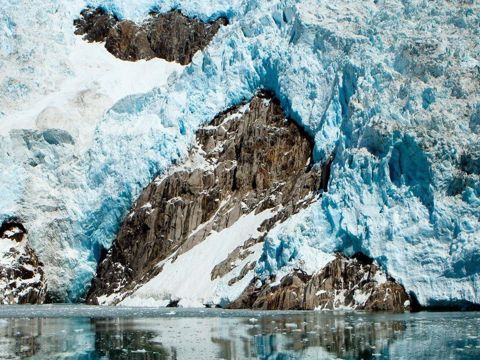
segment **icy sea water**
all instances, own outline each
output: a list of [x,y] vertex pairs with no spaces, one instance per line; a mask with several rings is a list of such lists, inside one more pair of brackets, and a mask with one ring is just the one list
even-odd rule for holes
[[417,359],[480,359],[480,312],[455,313],[377,314],[342,312],[282,312],[228,311],[216,309],[179,309],[117,308],[54,305],[50,306],[0,306],[0,359],[177,359]]

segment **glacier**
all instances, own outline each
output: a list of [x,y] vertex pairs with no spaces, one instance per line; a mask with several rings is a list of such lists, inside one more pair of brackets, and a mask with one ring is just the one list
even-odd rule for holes
[[[480,6],[474,1],[431,2],[418,0],[339,1],[309,0],[280,0],[124,1],[22,0],[14,3],[0,0],[0,190],[0,221],[15,216],[23,220],[33,246],[44,263],[50,291],[57,300],[78,301],[84,295],[102,252],[112,243],[120,223],[138,194],[155,176],[185,158],[197,128],[222,111],[252,97],[260,89],[273,90],[288,115],[315,139],[314,161],[321,163],[333,159],[328,191],[318,201],[269,233],[256,272],[261,277],[295,268],[313,269],[317,257],[339,251],[349,255],[360,251],[373,258],[424,305],[441,305],[465,302],[480,303]],[[226,15],[231,25],[222,28],[204,52],[196,54],[191,65],[183,67],[160,60],[125,64],[115,59],[97,44],[87,44],[73,34],[73,20],[86,5],[101,6],[122,18],[141,20],[151,10],[165,12],[175,8],[206,21]]]

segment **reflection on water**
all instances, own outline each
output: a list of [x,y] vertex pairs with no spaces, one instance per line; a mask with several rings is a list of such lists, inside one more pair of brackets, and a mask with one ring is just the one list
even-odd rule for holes
[[270,312],[165,309],[161,310],[115,309],[55,306],[51,307],[0,307],[0,345],[0,359],[30,358],[37,359],[262,359],[446,359],[480,359],[480,313],[368,314],[364,313]]

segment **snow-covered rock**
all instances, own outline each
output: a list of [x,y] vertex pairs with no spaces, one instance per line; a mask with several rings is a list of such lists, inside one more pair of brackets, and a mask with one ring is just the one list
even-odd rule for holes
[[313,147],[311,140],[297,125],[285,118],[279,102],[268,93],[260,92],[248,103],[232,108],[216,117],[197,131],[196,142],[187,160],[156,179],[144,189],[120,228],[116,239],[98,268],[87,298],[87,303],[114,304],[163,304],[224,306],[234,300],[254,276],[254,268],[261,252],[264,235],[271,229],[308,205],[321,194],[322,170],[310,163]]
[[336,254],[330,262],[320,268],[311,275],[297,268],[279,280],[270,278],[263,281],[255,277],[241,295],[227,307],[235,309],[294,310],[357,310],[402,312],[407,309],[418,310],[410,307],[410,299],[404,288],[386,274],[369,258],[358,252],[351,257],[340,254]]
[[75,33],[83,36],[84,40],[91,42],[103,42],[107,50],[118,59],[129,61],[136,61],[141,59],[150,60],[157,57],[169,61],[174,61],[186,66],[191,62],[194,55],[206,47],[222,25],[227,25],[228,20],[222,17],[210,22],[204,22],[196,18],[192,18],[184,15],[179,11],[171,11],[167,13],[150,12],[150,16],[140,23],[136,23],[130,20],[122,20],[102,7],[95,8],[87,7],[74,22],[76,29]]
[[[422,0],[336,1],[317,0],[233,1],[218,0],[192,1],[91,1],[92,6],[103,5],[125,19],[141,20],[153,6],[160,11],[178,10],[206,21],[227,15],[231,25],[222,28],[202,54],[197,53],[187,68],[173,67],[162,60],[124,65],[74,36],[72,22],[86,3],[63,0],[0,1],[0,127],[3,133],[0,142],[0,220],[14,215],[22,218],[29,230],[29,239],[46,267],[50,289],[63,299],[77,300],[85,292],[103,248],[109,247],[121,222],[137,195],[155,176],[186,155],[197,128],[222,111],[252,97],[260,87],[274,91],[287,113],[315,139],[315,161],[322,163],[334,155],[328,195],[269,233],[257,271],[259,277],[288,272],[292,267],[313,268],[319,254],[362,252],[373,258],[424,305],[463,302],[480,303],[480,164],[479,130],[480,8],[476,1],[427,2]],[[101,65],[112,69],[91,74]],[[141,66],[149,67],[148,76],[142,76]],[[140,71],[139,75],[123,76],[128,71]],[[88,61],[100,62],[91,68]],[[51,132],[54,127],[65,132]]]
[[31,247],[28,242],[26,230],[20,223],[11,220],[4,222],[0,228],[0,304],[40,304],[44,302],[47,288],[42,264]]

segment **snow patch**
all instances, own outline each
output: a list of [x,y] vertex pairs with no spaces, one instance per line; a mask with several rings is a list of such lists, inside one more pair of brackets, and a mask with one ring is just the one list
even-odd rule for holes
[[241,269],[253,258],[258,258],[262,246],[257,246],[254,253],[239,263],[234,271],[221,278],[211,280],[211,272],[216,265],[227,258],[230,253],[249,239],[258,237],[262,234],[256,229],[265,221],[275,214],[270,210],[266,210],[258,214],[251,213],[242,217],[230,227],[218,232],[213,232],[203,241],[188,251],[180,255],[173,260],[172,257],[162,262],[162,271],[155,277],[123,300],[119,305],[128,306],[164,306],[172,300],[180,300],[178,306],[193,307],[202,307],[207,304],[216,305],[235,300],[253,277],[253,272],[234,285],[229,286],[228,281],[238,275]]

